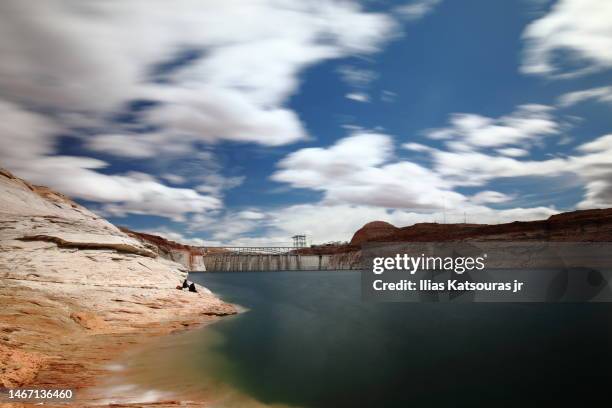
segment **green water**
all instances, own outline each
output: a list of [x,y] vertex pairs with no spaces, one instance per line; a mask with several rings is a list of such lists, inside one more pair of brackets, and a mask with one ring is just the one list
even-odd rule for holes
[[607,396],[612,358],[611,306],[606,304],[461,304],[365,303],[361,301],[359,272],[296,272],[192,274],[190,279],[205,285],[228,301],[245,306],[249,311],[200,330],[178,336],[171,336],[158,346],[134,356],[128,363],[132,382],[137,378],[141,385],[182,395],[209,395],[215,402],[214,406],[281,405],[308,407],[363,407],[554,406],[573,400],[580,401],[582,406]]

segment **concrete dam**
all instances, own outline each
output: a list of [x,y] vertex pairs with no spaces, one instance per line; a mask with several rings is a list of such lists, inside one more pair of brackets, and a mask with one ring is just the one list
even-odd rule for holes
[[356,253],[330,254],[309,254],[303,249],[292,247],[209,247],[204,249],[203,262],[207,272],[246,272],[269,271],[304,271],[343,270],[360,269],[359,258]]

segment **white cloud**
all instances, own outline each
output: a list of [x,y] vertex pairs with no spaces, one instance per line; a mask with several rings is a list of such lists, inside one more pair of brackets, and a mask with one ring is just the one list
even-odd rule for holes
[[216,241],[225,242],[236,239],[252,231],[262,223],[262,219],[258,219],[250,217],[246,217],[239,212],[229,211],[223,215],[217,214],[204,215],[200,214],[196,215],[191,218],[187,227],[190,232],[205,232],[211,235],[212,239]]
[[61,131],[61,127],[57,126],[53,121],[44,116],[20,107],[21,106],[0,100],[0,143],[2,146],[0,153],[4,166],[8,166],[12,164],[24,164],[36,159],[37,157],[52,153],[55,149],[55,140],[48,135]]
[[380,100],[383,102],[390,103],[394,102],[397,96],[398,95],[394,92],[387,90],[383,90],[380,95]]
[[[527,177],[579,177],[584,183],[588,196],[578,206],[582,208],[612,206],[612,201],[608,195],[608,187],[612,172],[609,164],[612,157],[612,138],[606,135],[578,147],[575,154],[554,156],[543,160],[523,159],[530,154],[529,148],[538,142],[542,136],[560,133],[564,126],[556,121],[552,113],[552,108],[546,106],[530,104],[520,106],[514,113],[495,119],[473,114],[456,114],[451,116],[451,127],[430,130],[426,133],[431,139],[444,140],[446,149],[439,149],[415,143],[407,143],[402,146],[410,150],[428,154],[433,163],[431,171],[446,182],[449,189],[464,186],[484,186],[497,179]],[[479,203],[479,195],[470,198],[471,202]],[[489,151],[491,147],[495,148],[496,155]]]
[[402,144],[402,148],[406,149],[407,150],[418,152],[431,152],[435,150],[431,147],[423,144],[413,142],[409,142],[409,143]]
[[[429,155],[433,167],[428,168],[412,162],[394,159],[391,137],[382,134],[370,133],[356,133],[327,148],[314,148],[302,149],[289,155],[278,164],[280,168],[273,176],[274,180],[287,183],[296,188],[305,188],[325,193],[321,205],[334,206],[345,204],[356,206],[368,206],[402,210],[417,210],[427,213],[446,208],[452,211],[459,209],[475,212],[489,211],[482,204],[507,202],[515,198],[503,193],[485,190],[470,197],[457,192],[455,188],[465,186],[484,186],[497,179],[525,177],[556,177],[572,174],[583,179],[587,188],[592,190],[588,204],[601,199],[596,206],[612,205],[605,196],[607,192],[599,183],[610,174],[609,160],[612,156],[609,146],[611,138],[603,138],[582,147],[581,151],[591,153],[540,160],[521,160],[517,159],[524,151],[507,151],[501,156],[479,151],[477,146],[472,150],[442,150],[414,143],[406,143],[402,147]],[[544,126],[527,124],[516,118],[516,126],[525,129],[550,129],[549,125]],[[474,128],[481,129],[490,125],[486,119],[478,123]]]
[[199,176],[199,179],[204,182],[204,183],[195,187],[196,190],[203,193],[208,193],[217,196],[221,195],[224,190],[228,190],[240,186],[244,181],[246,177],[239,176],[227,177],[217,173],[208,174]]
[[[552,6],[550,12],[528,25],[523,34],[526,44],[524,59],[521,69],[524,73],[531,74],[549,75],[565,77],[574,76],[612,67],[612,5],[611,1],[591,0],[560,0]],[[566,63],[576,68],[566,68]]]
[[511,157],[493,156],[489,154],[480,152],[469,152],[443,151],[437,150],[432,154],[435,164],[435,171],[452,185],[459,186],[478,186],[483,185],[494,179],[517,177],[547,176],[558,175],[570,170],[567,166],[567,159],[557,158],[539,161],[529,160],[519,160]]
[[378,78],[378,74],[371,70],[348,65],[343,65],[337,70],[343,80],[354,91],[348,92],[345,96],[346,98],[353,101],[365,103],[370,102],[370,96],[366,91],[372,81]]
[[433,10],[442,0],[414,0],[409,3],[395,8],[395,12],[405,19],[409,21],[413,21],[418,20],[422,18],[426,15],[433,11]]
[[393,147],[391,137],[382,134],[359,132],[349,137],[339,140],[332,146],[328,148],[305,148],[292,153],[281,161],[279,165],[282,169],[273,176],[273,180],[291,183],[296,187],[307,187],[316,188],[324,183],[333,181],[337,177],[348,177],[362,169],[381,165],[391,157]]
[[293,243],[290,236],[284,235],[267,235],[265,236],[239,236],[227,241],[223,241],[223,245],[228,246],[236,246],[259,247],[263,246],[292,247]]
[[529,155],[529,151],[525,149],[514,147],[508,147],[504,148],[496,149],[496,152],[504,156],[513,157],[520,157]]
[[205,240],[201,238],[193,237],[186,237],[183,233],[170,229],[166,227],[159,227],[161,228],[143,230],[139,232],[160,236],[168,240],[176,242],[183,244],[197,246],[218,246],[222,244],[218,241],[213,241]]
[[78,157],[60,156],[40,158],[26,166],[11,166],[17,174],[35,183],[47,185],[75,198],[104,203],[102,209],[105,214],[111,214],[117,216],[123,216],[129,213],[157,215],[180,221],[185,220],[185,214],[203,212],[222,207],[221,202],[216,198],[200,194],[192,189],[168,187],[150,176],[137,173],[131,173],[115,175],[105,175],[94,170],[106,167],[106,163],[99,160]]
[[612,135],[604,135],[592,141],[579,146],[574,154],[564,157],[558,157],[542,160],[520,160],[510,157],[496,156],[481,152],[465,152],[433,150],[431,154],[434,162],[434,171],[452,185],[457,186],[482,186],[493,180],[503,178],[532,177],[557,177],[565,175],[572,175],[582,180],[586,191],[584,199],[576,206],[580,208],[602,208],[612,206]]
[[594,88],[584,90],[567,93],[558,98],[558,102],[560,106],[567,107],[592,99],[600,102],[612,104],[612,86],[606,86],[602,87]]
[[[35,182],[45,184],[75,197],[104,203],[103,210],[118,215],[130,213],[163,215],[178,220],[189,214],[221,207],[220,200],[200,192],[221,196],[221,190],[238,185],[243,179],[218,176],[217,180],[206,180],[197,190],[168,187],[157,180],[146,180],[126,174],[107,174],[108,162],[85,157],[55,157],[59,133],[85,127],[88,131],[80,133],[83,143],[90,151],[128,158],[178,157],[197,154],[196,144],[229,140],[275,146],[307,138],[298,116],[284,105],[299,86],[299,75],[306,67],[329,59],[375,52],[397,32],[394,19],[382,13],[365,12],[357,3],[326,0],[311,4],[296,0],[233,0],[204,4],[197,0],[183,0],[170,3],[163,0],[83,3],[77,0],[51,0],[36,4],[14,0],[0,3],[0,107],[4,165]],[[124,110],[127,103],[142,99],[156,102],[137,114],[137,123],[119,123],[108,119]],[[181,57],[190,53],[190,62],[181,66]]]
[[266,218],[265,214],[259,211],[253,210],[243,210],[245,211],[241,211],[237,214],[239,218],[250,220],[260,220]]
[[343,80],[349,85],[355,88],[362,88],[367,86],[373,81],[378,78],[378,74],[376,72],[369,69],[364,69],[349,65],[344,65],[338,68],[338,72]]
[[612,170],[606,174],[608,180],[602,179],[597,179],[589,182],[585,187],[586,191],[584,199],[579,203],[577,207],[582,209],[601,208],[610,208],[612,201],[612,185],[609,181],[612,177]]
[[350,240],[352,234],[368,222],[375,220],[382,220],[400,222],[393,217],[383,208],[342,204],[334,205],[319,203],[317,204],[306,204],[290,206],[274,213],[274,219],[273,224],[288,237],[298,233],[306,234],[313,242],[320,243],[330,241],[345,241]]
[[590,142],[581,145],[577,149],[583,152],[594,153],[601,152],[612,151],[612,134],[608,134],[610,135],[605,135]]
[[345,95],[346,98],[352,100],[359,102],[365,103],[370,101],[370,99],[368,95],[364,93],[354,92]]
[[357,133],[339,141],[328,148],[312,148],[302,149],[289,155],[279,163],[280,170],[273,175],[274,180],[288,183],[294,187],[324,191],[327,203],[349,203],[357,205],[368,205],[392,208],[443,208],[445,201],[449,204],[458,204],[465,199],[462,195],[450,190],[448,183],[427,168],[410,162],[402,162],[388,163],[392,158],[393,143],[391,137],[383,134],[371,133]]
[[186,181],[185,177],[175,174],[170,173],[166,173],[161,175],[161,178],[170,182],[174,184],[184,184]]
[[512,199],[512,197],[506,194],[494,191],[481,191],[471,197],[471,201],[477,204],[496,203],[502,203],[508,201]]
[[536,142],[542,137],[560,133],[561,127],[554,118],[551,112],[552,108],[548,106],[535,104],[526,104],[518,107],[513,113],[497,118],[491,118],[475,114],[457,113],[451,115],[449,127],[428,130],[426,134],[430,139],[447,140],[446,145],[455,150],[469,151],[475,148],[507,146],[517,144],[524,145]]
[[188,154],[193,151],[190,139],[184,138],[174,137],[170,134],[160,133],[124,133],[120,134],[102,134],[86,137],[84,143],[88,150],[112,155],[120,157],[135,158],[149,158],[163,156],[183,156]]
[[[382,44],[394,34],[394,21],[386,14],[365,12],[355,3],[324,0],[314,5],[295,0],[230,1],[205,4],[195,0],[183,0],[172,4],[159,0],[144,3],[137,1],[84,4],[78,1],[50,0],[41,5],[14,1],[3,2],[0,14],[0,97],[23,104],[99,117],[116,110],[125,102],[143,97],[161,101],[152,120],[164,128],[162,134],[185,134],[207,142],[226,139],[274,145],[290,143],[306,136],[296,115],[282,106],[299,85],[298,76],[305,67],[328,59],[377,51]],[[159,65],[171,63],[187,50],[200,51],[189,64],[171,69],[161,75],[165,83],[151,83],[149,76]],[[117,148],[99,141],[94,147],[116,154]]]
[[210,143],[222,140],[229,140],[243,142],[250,142],[273,146],[295,142],[307,136],[296,114],[291,110],[273,107],[263,109],[245,96],[245,92],[201,86],[191,89],[154,90],[150,95],[165,102],[147,111],[145,115],[148,123],[165,129],[164,134],[169,144],[175,143],[176,135],[180,135],[183,142],[202,141]]
[[608,134],[590,142],[579,146],[578,150],[585,153],[584,155],[572,157],[569,160],[570,165],[574,168],[586,182],[586,191],[584,199],[578,205],[579,208],[606,208],[612,206],[612,134]]
[[149,175],[141,173],[132,173],[113,175],[104,174],[96,171],[107,167],[107,163],[101,160],[85,157],[63,156],[51,156],[54,151],[52,132],[58,132],[58,128],[44,116],[21,109],[15,105],[0,101],[0,115],[3,119],[0,123],[0,141],[4,148],[0,152],[0,163],[31,182],[48,186],[63,192],[71,197],[104,203],[103,211],[117,215],[123,215],[128,212],[162,215],[181,221],[187,213],[201,212],[221,207],[219,199],[199,194],[195,190],[171,188],[162,184]]

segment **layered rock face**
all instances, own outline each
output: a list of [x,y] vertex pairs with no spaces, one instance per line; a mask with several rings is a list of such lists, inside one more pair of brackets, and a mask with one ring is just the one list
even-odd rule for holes
[[156,235],[132,231],[124,227],[118,227],[121,231],[141,242],[145,246],[151,249],[163,258],[176,262],[182,265],[190,271],[205,271],[206,269],[204,262],[204,252],[199,248],[175,242]]
[[594,209],[563,213],[551,216],[546,220],[489,225],[483,224],[451,224],[421,223],[401,228],[379,221],[369,223],[356,232],[350,244],[359,245],[368,242],[427,242],[472,240],[487,241],[526,241],[581,242],[603,242],[612,241],[612,209]]
[[[204,316],[235,314],[234,307],[223,302],[201,286],[197,294],[175,289],[187,276],[188,268],[160,256],[154,247],[145,245],[66,197],[43,187],[34,186],[0,169],[0,305],[0,386],[19,386],[32,381],[58,383],[57,377],[66,374],[65,382],[78,377],[77,371],[66,373],[65,366],[79,348],[78,344],[91,343],[103,334],[159,332],[192,324]],[[91,346],[90,350],[103,349],[105,345]],[[83,363],[74,363],[81,371]],[[96,356],[85,357],[95,360]]]

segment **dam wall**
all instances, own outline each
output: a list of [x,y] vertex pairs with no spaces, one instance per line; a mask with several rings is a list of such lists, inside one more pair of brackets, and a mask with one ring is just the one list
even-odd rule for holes
[[207,272],[240,272],[273,271],[306,271],[329,270],[342,270],[359,269],[360,265],[357,258],[348,254],[314,255],[304,255],[292,253],[280,254],[245,254],[225,253],[223,254],[213,254],[204,256],[203,261]]

